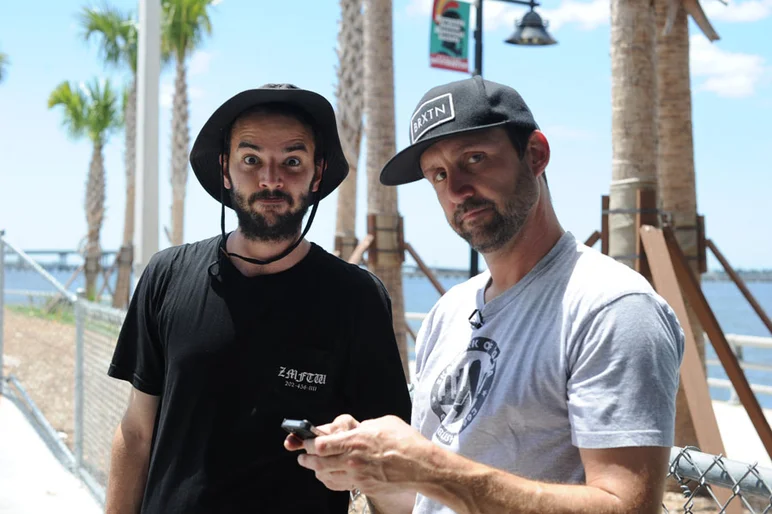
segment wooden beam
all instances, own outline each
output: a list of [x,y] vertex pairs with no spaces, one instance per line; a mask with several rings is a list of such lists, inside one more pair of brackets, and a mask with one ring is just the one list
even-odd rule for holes
[[772,456],[772,432],[758,401],[750,386],[744,373],[700,287],[682,251],[678,245],[672,230],[665,228],[664,234],[679,283],[692,309],[697,316],[738,396],[753,424],[766,450],[768,455]]
[[720,37],[711,24],[701,6],[698,0],[683,0],[683,5],[686,11],[692,18],[707,38],[711,41],[716,41],[720,39]]
[[425,264],[417,253],[409,243],[405,242],[404,247],[416,262],[418,266],[430,281],[441,296],[445,294],[445,289],[434,275],[430,268]]
[[406,318],[405,323],[405,328],[412,338],[414,342],[417,340],[417,336],[416,335],[411,328],[408,323],[408,321]]
[[729,263],[711,240],[707,240],[706,244],[721,264],[726,272],[731,278],[751,305],[751,306],[772,334],[772,322],[745,284],[741,277],[736,273]]
[[648,189],[638,189],[636,192],[636,214],[635,227],[639,237],[636,237],[636,251],[637,257],[635,261],[635,270],[645,277],[648,281],[652,280],[650,268],[641,242],[640,233],[641,228],[645,225],[654,226],[658,225],[658,219],[656,191]]
[[362,257],[364,253],[371,245],[375,238],[374,234],[368,234],[356,247],[350,256],[347,262],[358,265],[362,260]]
[[593,247],[601,238],[601,234],[600,232],[596,230],[590,236],[585,242],[584,244],[589,247]]
[[[717,455],[726,455],[716,418],[705,373],[688,316],[684,299],[681,293],[668,247],[661,229],[646,225],[640,228],[640,235],[650,268],[655,289],[668,303],[677,315],[684,333],[685,344],[683,360],[680,370],[681,383],[686,396],[688,409],[693,422],[698,444],[701,451]],[[730,496],[730,491],[720,488],[713,488],[714,493],[722,504],[726,504]],[[728,504],[725,513],[738,514],[742,512],[740,503],[733,502]]]

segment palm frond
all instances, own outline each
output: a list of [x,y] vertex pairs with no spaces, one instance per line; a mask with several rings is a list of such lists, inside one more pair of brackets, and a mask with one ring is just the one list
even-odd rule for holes
[[2,82],[5,76],[7,67],[9,63],[9,60],[7,54],[0,52],[0,82]]
[[165,55],[173,56],[182,61],[200,44],[205,36],[211,34],[212,27],[209,15],[209,8],[216,0],[162,0],[163,17],[162,38],[162,48]]
[[50,95],[48,101],[48,108],[51,109],[58,106],[63,107],[63,125],[71,137],[80,137],[86,132],[87,122],[86,105],[87,101],[83,92],[68,81],[64,81],[55,88]]
[[96,79],[85,86],[87,100],[86,117],[89,136],[92,141],[104,143],[110,134],[122,126],[123,120],[119,98],[109,80],[100,81]]
[[100,55],[106,62],[115,66],[128,65],[132,72],[136,74],[137,60],[138,28],[136,19],[130,13],[121,11],[113,7],[107,6],[100,8],[83,8],[79,15],[79,19],[84,40],[88,41],[97,40],[99,47]]

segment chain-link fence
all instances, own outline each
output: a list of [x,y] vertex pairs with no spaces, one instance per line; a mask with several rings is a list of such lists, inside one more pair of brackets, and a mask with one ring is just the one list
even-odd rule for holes
[[46,262],[46,268],[14,245],[0,231],[0,337],[0,385],[6,394],[12,394],[22,403],[63,464],[78,474],[98,499],[103,503],[113,434],[126,408],[130,385],[110,378],[106,374],[125,313],[84,299],[72,291],[81,285],[80,269],[61,258],[54,263]]
[[126,382],[110,378],[106,373],[110,363],[120,328],[126,312],[98,305],[79,299],[76,304],[76,365],[75,372],[76,392],[75,415],[75,458],[79,468],[86,471],[102,489],[106,486],[109,467],[110,452],[114,433],[126,408],[131,386]]
[[663,505],[664,512],[706,513],[711,512],[727,512],[772,513],[772,469],[760,467],[757,463],[747,464],[700,452],[697,448],[690,447],[684,448],[672,447],[671,452],[668,479],[676,480],[683,493],[681,499],[672,499]]
[[[0,231],[0,370],[0,384],[9,393],[13,389],[29,409],[63,462],[81,477],[100,501],[104,502],[112,439],[127,404],[130,388],[128,383],[109,378],[106,374],[125,313],[78,297],[53,275],[8,241]],[[743,512],[772,514],[772,470],[699,452],[696,448],[674,448],[671,452],[668,480],[676,480],[684,494],[664,498],[663,513]],[[34,273],[35,290],[20,288],[9,279],[9,269]]]

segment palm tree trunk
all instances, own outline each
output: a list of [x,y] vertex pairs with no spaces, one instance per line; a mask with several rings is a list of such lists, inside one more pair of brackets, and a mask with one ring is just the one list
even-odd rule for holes
[[[397,188],[382,186],[379,181],[380,171],[387,161],[396,151],[395,135],[392,7],[392,0],[367,0],[364,18],[365,35],[364,40],[364,72],[367,145],[368,214],[398,215]],[[393,324],[406,378],[408,375],[408,366],[401,265],[398,259],[388,259],[385,264],[376,264],[372,270],[384,283],[392,298]]]
[[[656,38],[658,95],[658,189],[661,209],[671,214],[677,239],[686,256],[698,256],[696,181],[695,177],[689,59],[689,40],[688,17],[682,3],[668,0],[656,0]],[[693,422],[689,413],[684,392],[681,386],[677,398],[675,444],[681,447],[698,445]],[[693,310],[687,305],[688,316],[701,358],[704,364],[704,343],[703,330]],[[665,33],[670,8],[675,9],[669,33]],[[696,277],[700,277],[698,260],[694,259],[690,261]]]
[[338,197],[336,227],[336,249],[340,251],[340,258],[348,259],[356,244],[356,213],[357,169],[362,135],[363,91],[362,75],[363,71],[363,24],[361,8],[362,0],[340,0],[342,17],[338,37],[338,51],[339,63],[337,71],[338,81],[336,94],[337,98],[337,113],[338,127],[344,152],[350,167],[349,174],[338,190]]
[[130,286],[133,245],[135,207],[135,178],[136,168],[135,164],[136,158],[135,154],[136,142],[136,79],[134,79],[129,90],[125,116],[125,153],[126,191],[126,201],[124,219],[124,230],[122,244],[118,257],[118,272],[113,300],[113,307],[124,308],[128,305]]
[[172,200],[171,221],[172,228],[171,233],[171,245],[181,245],[184,239],[184,210],[188,172],[189,135],[188,130],[188,104],[184,56],[178,56],[176,66],[175,88],[173,102],[172,135],[171,170]]
[[[610,209],[633,210],[636,206],[636,192],[640,189],[656,190],[657,181],[656,166],[656,93],[654,19],[653,0],[611,0],[612,129],[612,181],[610,189]],[[609,215],[609,254],[629,266],[634,265],[636,249],[635,212],[613,214]]]
[[105,191],[105,180],[102,150],[103,145],[102,141],[95,141],[90,166],[86,187],[86,200],[85,204],[87,225],[87,241],[85,263],[86,289],[86,297],[91,300],[96,300],[96,286],[99,273],[101,252],[100,241],[100,233],[104,215]]

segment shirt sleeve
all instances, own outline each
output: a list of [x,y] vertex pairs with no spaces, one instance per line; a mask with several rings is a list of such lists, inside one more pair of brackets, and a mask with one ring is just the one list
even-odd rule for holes
[[605,448],[643,446],[672,446],[674,437],[675,403],[684,344],[683,331],[673,311],[663,300],[652,294],[634,293],[617,298],[587,320],[585,327],[580,329],[568,354],[569,374],[567,388],[569,418],[572,429],[572,443],[579,448]]
[[157,254],[151,260],[141,276],[133,295],[117,341],[113,356],[108,372],[109,376],[129,382],[136,389],[150,395],[159,396],[162,391],[164,379],[165,359],[159,331],[158,312],[164,276],[162,264]]
[[410,423],[411,406],[407,381],[403,370],[392,323],[391,301],[386,289],[377,277],[371,274],[375,287],[368,287],[355,299],[357,306],[355,310],[353,339],[351,343],[351,376],[347,394],[349,398],[350,414],[360,421],[392,414]]

